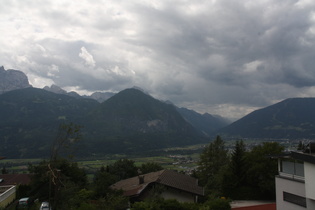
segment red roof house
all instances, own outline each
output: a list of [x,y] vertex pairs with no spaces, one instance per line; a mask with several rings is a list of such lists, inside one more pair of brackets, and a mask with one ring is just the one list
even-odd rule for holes
[[0,174],[0,186],[13,185],[26,185],[30,184],[31,180],[31,175],[29,174]]

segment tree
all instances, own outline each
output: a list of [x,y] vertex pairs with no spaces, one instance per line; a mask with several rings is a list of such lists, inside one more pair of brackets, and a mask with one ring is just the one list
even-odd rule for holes
[[200,209],[198,204],[196,203],[181,203],[174,199],[166,199],[159,197],[158,198],[147,200],[142,201],[133,203],[131,207],[132,210],[145,210],[149,209],[160,210],[191,210]]
[[73,143],[77,142],[80,137],[80,126],[71,123],[69,124],[61,124],[59,127],[58,134],[51,147],[50,160],[42,160],[37,166],[29,165],[29,171],[34,175],[32,179],[31,190],[31,194],[35,194],[35,196],[42,200],[46,200],[49,199],[53,209],[60,209],[65,208],[70,205],[71,201],[75,200],[74,198],[78,191],[86,186],[87,182],[86,174],[84,170],[78,167],[77,163],[71,161],[64,157],[69,157],[70,149],[73,149]]
[[63,205],[68,202],[71,197],[78,191],[83,188],[87,185],[87,178],[84,170],[78,167],[77,163],[72,163],[65,159],[58,159],[52,163],[49,161],[43,160],[37,166],[30,165],[29,170],[33,175],[31,182],[31,193],[41,200],[46,200],[50,198],[52,204],[55,204],[54,209]]
[[81,134],[80,132],[81,126],[71,123],[67,124],[60,124],[59,127],[57,135],[55,139],[52,144],[51,149],[50,156],[50,160],[53,161],[57,160],[57,158],[63,156],[68,155],[68,157],[71,157],[71,153],[70,149],[73,149],[74,143],[75,143],[81,138]]
[[95,173],[93,181],[95,196],[98,197],[105,197],[110,191],[109,186],[113,184],[117,181],[117,177],[116,179],[115,175],[109,173],[103,165],[99,170]]
[[140,168],[139,168],[142,174],[151,173],[149,172],[154,172],[158,171],[163,170],[163,168],[160,164],[152,162],[150,162],[142,164]]
[[200,209],[219,210],[231,210],[230,201],[230,200],[219,198],[211,198],[205,202]]
[[[129,199],[125,196],[123,196],[123,192],[119,190],[120,191],[110,189],[110,185],[114,184],[115,182],[119,180],[119,176],[121,171],[124,164],[130,163],[134,166],[134,162],[129,160],[124,161],[120,160],[111,165],[106,167],[103,166],[95,173],[92,186],[94,191],[94,197],[93,195],[94,200],[97,200],[97,205],[98,209],[105,209],[114,210],[125,209],[128,207],[128,203]],[[111,170],[114,173],[110,173]],[[127,175],[126,173],[122,175]]]
[[2,174],[8,174],[8,171],[4,165],[1,171]]
[[269,158],[270,156],[276,154],[281,154],[285,148],[276,142],[265,142],[261,145],[255,146],[248,154],[247,152],[247,157],[249,165],[248,176],[248,184],[254,189],[252,196],[258,193],[257,197],[269,199],[275,199],[275,184],[274,180],[275,176],[278,172],[278,163],[276,159]]
[[[75,163],[70,163],[68,164],[66,159],[64,159],[65,157],[72,158],[72,155],[70,149],[73,149],[74,144],[80,139],[81,135],[80,130],[81,126],[71,123],[68,124],[60,124],[58,131],[57,136],[54,141],[51,148],[50,161],[47,166],[48,166],[49,182],[50,193],[49,198],[53,200],[53,204],[50,200],[53,208],[54,209],[61,206],[63,202],[60,202],[60,199],[64,198],[65,200],[66,196],[61,197],[61,189],[74,189],[73,194],[77,189],[74,188],[82,186],[81,180],[77,180],[82,178],[81,175],[83,175],[86,185],[86,177],[85,172],[80,170]],[[65,188],[66,184],[62,182],[66,181],[71,187]],[[72,176],[68,171],[73,171],[70,173],[78,173]],[[68,181],[69,177],[75,180]],[[68,180],[62,180],[62,178],[66,178]],[[70,195],[69,191],[68,193],[64,195]],[[53,192],[51,192],[51,188],[53,188]],[[80,183],[76,182],[79,181]]]
[[224,142],[219,135],[216,139],[207,146],[205,148],[201,154],[200,159],[198,164],[198,168],[197,175],[199,179],[201,184],[205,186],[206,193],[216,192],[221,191],[221,184],[222,174],[226,167],[228,163],[228,152],[225,148]]
[[246,177],[247,165],[245,154],[246,156],[246,148],[244,143],[241,139],[241,141],[236,141],[235,147],[233,152],[232,153],[230,165],[232,173],[236,176],[236,181],[238,185],[242,185],[246,181]]
[[246,148],[244,143],[241,139],[241,141],[236,141],[234,149],[231,154],[231,158],[228,166],[226,171],[224,172],[223,177],[222,184],[224,195],[230,197],[234,199],[246,199],[246,194],[245,196],[243,191],[247,191],[247,181],[248,163],[246,157]]
[[119,159],[119,160],[115,162],[115,163],[108,166],[108,172],[111,174],[115,175],[118,179],[119,180],[130,178],[138,175],[138,169],[135,165],[135,163],[133,160],[125,159]]

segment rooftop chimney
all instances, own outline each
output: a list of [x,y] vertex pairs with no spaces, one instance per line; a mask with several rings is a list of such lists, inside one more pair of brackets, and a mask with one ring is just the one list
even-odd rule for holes
[[139,182],[139,184],[143,184],[144,182],[144,175],[140,175],[138,176]]

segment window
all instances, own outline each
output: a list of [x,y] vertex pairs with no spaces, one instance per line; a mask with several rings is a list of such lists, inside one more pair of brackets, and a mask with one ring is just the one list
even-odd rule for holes
[[304,163],[300,161],[296,160],[289,160],[285,159],[287,160],[281,160],[280,163],[279,174],[285,176],[292,177],[290,178],[304,179]]
[[283,200],[288,202],[304,207],[308,206],[306,204],[306,198],[301,196],[295,195],[287,192],[283,192]]

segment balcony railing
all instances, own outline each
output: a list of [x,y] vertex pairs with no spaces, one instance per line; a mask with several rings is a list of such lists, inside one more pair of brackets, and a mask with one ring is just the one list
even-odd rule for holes
[[290,174],[282,172],[279,172],[279,176],[282,177],[288,178],[301,181],[303,181],[306,179],[302,176],[299,176],[294,174]]

